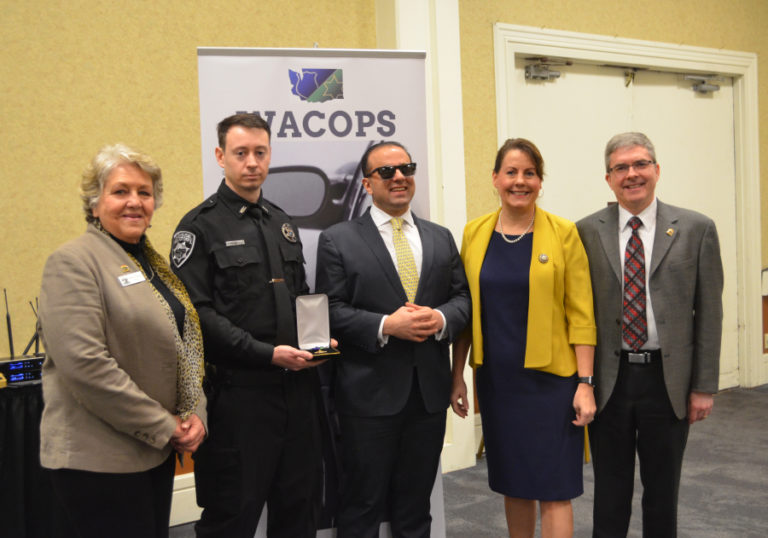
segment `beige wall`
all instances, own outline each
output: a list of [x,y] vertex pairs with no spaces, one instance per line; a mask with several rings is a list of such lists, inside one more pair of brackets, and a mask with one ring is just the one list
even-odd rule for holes
[[[758,53],[762,187],[761,214],[768,208],[768,122],[768,32],[768,3],[764,0],[734,0],[727,2],[720,0],[648,0],[642,1],[614,0],[460,0],[461,49],[467,190],[474,196],[467,200],[467,219],[474,218],[499,206],[489,180],[497,146],[494,75],[493,24],[497,22],[577,32]],[[763,267],[768,266],[768,218],[754,226],[762,226],[762,253]],[[508,133],[512,136],[525,136],[525,133]]]
[[[2,185],[0,220],[0,286],[8,289],[17,355],[33,334],[34,318],[28,302],[38,295],[43,264],[48,254],[63,242],[84,232],[85,223],[77,192],[80,174],[92,155],[104,144],[121,141],[141,148],[157,160],[164,172],[165,204],[155,215],[149,235],[161,253],[168,253],[172,231],[185,212],[202,200],[201,158],[196,46],[275,47],[312,47],[316,41],[322,48],[372,48],[376,46],[374,0],[256,0],[248,3],[223,0],[28,0],[20,2],[1,0],[0,9],[0,181]],[[4,326],[0,332],[0,358],[9,353]]]
[[[0,287],[7,287],[14,322],[16,351],[20,352],[32,333],[33,317],[27,302],[37,296],[42,267],[47,255],[61,243],[82,233],[85,224],[76,192],[80,173],[93,153],[103,144],[120,141],[137,146],[155,157],[164,170],[166,204],[156,214],[149,235],[161,252],[168,252],[172,230],[183,214],[202,199],[196,46],[289,47],[360,48],[375,48],[375,0],[259,0],[243,3],[230,0],[56,0],[1,1],[0,12],[0,167],[1,197]],[[758,53],[760,74],[768,73],[768,3],[764,0],[645,0],[460,0],[463,95],[466,162],[468,192],[478,193],[466,202],[470,219],[495,207],[489,177],[496,146],[492,24],[499,22]],[[768,132],[761,121],[761,167],[768,173]],[[762,223],[762,260],[768,266],[768,222]],[[760,76],[760,104],[768,102],[768,77]],[[4,329],[0,337],[0,358],[8,353]],[[768,112],[766,105],[761,107],[761,120]],[[768,207],[765,193],[761,208]]]

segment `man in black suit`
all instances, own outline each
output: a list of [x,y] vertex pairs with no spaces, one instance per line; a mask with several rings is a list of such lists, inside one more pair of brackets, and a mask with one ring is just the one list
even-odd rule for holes
[[364,187],[372,197],[373,207],[362,217],[330,227],[319,236],[316,289],[329,295],[332,334],[340,341],[342,356],[336,365],[335,397],[340,420],[342,458],[345,475],[337,537],[376,537],[387,506],[393,537],[426,537],[431,534],[430,493],[436,477],[445,429],[445,411],[449,404],[451,381],[449,346],[469,321],[470,297],[462,263],[449,230],[414,216],[409,207],[415,191],[415,164],[401,143],[383,142],[369,147],[361,161]]
[[583,219],[576,224],[589,259],[598,334],[595,358],[595,389],[598,411],[589,429],[595,476],[594,538],[627,536],[634,482],[635,452],[639,459],[643,488],[643,536],[659,538],[676,536],[678,488],[689,425],[708,416],[713,408],[713,394],[717,392],[722,324],[723,273],[715,222],[702,214],[663,203],[654,196],[660,170],[652,143],[643,133],[622,133],[611,138],[605,149],[606,180],[619,202]]

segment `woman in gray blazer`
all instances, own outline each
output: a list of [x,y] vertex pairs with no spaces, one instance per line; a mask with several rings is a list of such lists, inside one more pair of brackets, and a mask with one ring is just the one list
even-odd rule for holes
[[49,469],[53,486],[67,519],[61,528],[64,536],[99,537],[167,537],[174,470],[174,452],[194,452],[206,434],[205,397],[202,390],[203,348],[198,317],[184,287],[144,235],[154,211],[162,202],[161,169],[147,156],[120,144],[102,148],[82,176],[81,195],[88,225],[85,234],[61,246],[46,260],[40,297],[39,330],[47,352],[43,370],[44,407],[41,426],[40,464]]

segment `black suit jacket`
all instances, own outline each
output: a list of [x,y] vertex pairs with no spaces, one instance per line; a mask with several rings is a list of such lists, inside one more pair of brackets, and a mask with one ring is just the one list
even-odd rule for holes
[[471,303],[463,266],[453,238],[448,229],[413,216],[422,241],[423,259],[415,304],[439,309],[446,318],[446,337],[439,342],[433,336],[421,343],[402,340],[391,336],[384,347],[379,346],[377,336],[382,316],[393,312],[406,303],[407,299],[395,266],[380,234],[368,212],[360,218],[332,226],[321,234],[318,247],[316,289],[329,296],[331,332],[338,339],[342,355],[336,365],[335,402],[340,413],[358,416],[390,416],[403,409],[411,389],[413,374],[416,370],[425,406],[430,413],[446,409],[449,404],[451,383],[449,345],[461,332],[469,320]]

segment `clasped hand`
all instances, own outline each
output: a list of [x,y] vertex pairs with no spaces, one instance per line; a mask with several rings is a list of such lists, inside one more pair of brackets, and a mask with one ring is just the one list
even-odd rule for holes
[[196,414],[191,414],[183,423],[178,415],[173,416],[177,422],[177,426],[171,438],[170,443],[175,450],[180,453],[185,452],[194,453],[202,442],[206,434],[204,425],[200,419]]
[[383,331],[383,335],[390,335],[405,340],[421,342],[440,331],[443,327],[443,319],[439,312],[429,307],[417,305],[413,303],[408,302],[388,316],[384,322]]

